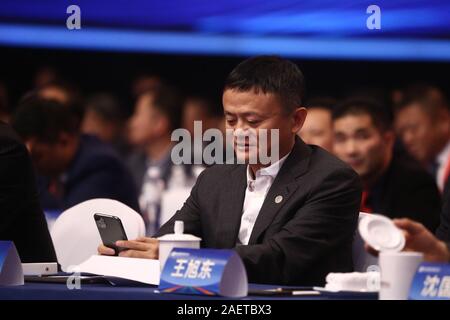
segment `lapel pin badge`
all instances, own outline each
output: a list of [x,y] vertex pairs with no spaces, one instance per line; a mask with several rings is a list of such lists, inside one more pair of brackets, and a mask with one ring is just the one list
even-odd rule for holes
[[275,203],[277,203],[277,204],[282,202],[283,198],[281,195],[279,195],[275,197]]

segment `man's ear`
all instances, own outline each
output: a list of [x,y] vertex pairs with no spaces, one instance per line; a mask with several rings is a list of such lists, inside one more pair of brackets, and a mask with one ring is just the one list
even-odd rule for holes
[[292,132],[295,133],[297,133],[302,127],[305,121],[307,114],[307,109],[304,107],[300,107],[296,109],[293,114],[293,120],[294,124],[292,128]]

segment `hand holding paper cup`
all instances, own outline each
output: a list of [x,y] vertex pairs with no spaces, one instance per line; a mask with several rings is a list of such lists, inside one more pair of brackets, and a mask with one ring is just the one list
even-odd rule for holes
[[412,280],[417,269],[423,258],[423,254],[416,252],[401,252],[405,246],[405,237],[403,232],[388,218],[381,215],[373,214],[362,219],[359,224],[359,231],[361,236],[370,247],[380,252],[379,261],[381,272],[381,285],[379,295],[379,299],[384,300],[402,300],[407,299]]

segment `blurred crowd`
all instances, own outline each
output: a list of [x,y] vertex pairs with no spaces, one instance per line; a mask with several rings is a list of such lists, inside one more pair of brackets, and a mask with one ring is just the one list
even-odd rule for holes
[[[40,202],[46,212],[61,212],[83,201],[94,198],[109,198],[121,201],[142,214],[146,223],[148,235],[152,235],[164,221],[161,215],[161,195],[175,188],[191,188],[204,166],[198,165],[175,165],[171,160],[171,150],[174,144],[170,137],[174,129],[184,128],[193,134],[195,121],[202,121],[202,130],[217,128],[224,131],[225,121],[219,100],[203,95],[183,92],[155,75],[145,75],[135,79],[130,90],[134,103],[132,115],[126,113],[127,108],[112,92],[98,92],[85,96],[75,84],[67,82],[51,70],[41,70],[35,77],[34,88],[23,94],[17,104],[8,103],[8,90],[0,83],[0,120],[11,124],[26,145],[36,170]],[[304,125],[298,134],[306,143],[319,145],[350,165],[361,177],[364,187],[360,210],[364,212],[380,213],[392,218],[407,217],[422,223],[434,233],[440,224],[437,236],[448,242],[448,224],[440,223],[443,195],[449,187],[450,161],[450,104],[441,89],[426,83],[417,83],[391,92],[370,88],[356,92],[344,97],[312,96],[307,100],[308,115]]]

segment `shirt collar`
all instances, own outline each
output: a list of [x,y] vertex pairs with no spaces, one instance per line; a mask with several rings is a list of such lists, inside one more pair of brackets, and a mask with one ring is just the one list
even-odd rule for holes
[[449,141],[442,151],[438,154],[437,158],[436,158],[439,165],[441,165],[447,161],[449,157],[450,153],[450,141]]
[[[275,178],[282,166],[285,161],[290,154],[292,152],[290,152],[282,158],[280,159],[276,162],[267,167],[264,167],[258,170],[257,171],[255,175],[255,180],[262,176],[270,176],[271,178]],[[247,167],[247,181],[254,180],[252,177],[251,173],[251,169],[249,165]]]

